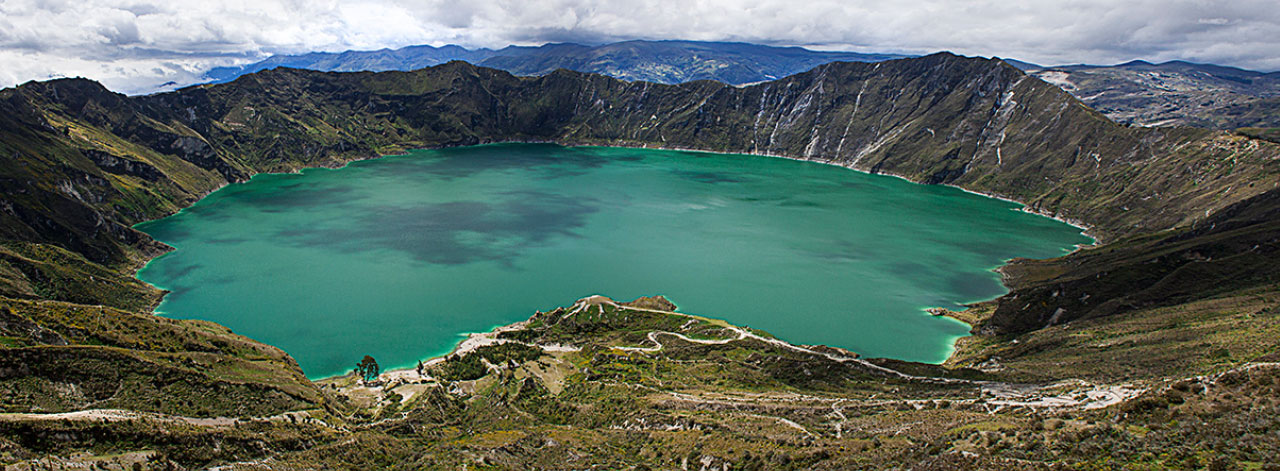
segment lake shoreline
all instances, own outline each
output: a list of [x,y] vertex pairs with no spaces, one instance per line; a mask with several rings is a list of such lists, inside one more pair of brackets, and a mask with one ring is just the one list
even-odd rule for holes
[[[274,175],[300,174],[307,170],[321,168],[335,170],[344,168],[356,162],[406,155],[415,150],[428,150],[506,144],[543,144],[563,146],[568,148],[581,147],[620,148],[666,150],[726,155],[772,157],[795,161],[817,163],[852,170],[862,174],[890,176],[914,184],[928,185],[903,176],[890,173],[878,173],[865,171],[852,166],[830,160],[814,158],[802,158],[762,152],[731,152],[663,146],[605,144],[585,142],[532,140],[530,141],[505,140],[472,144],[439,146],[403,149],[376,156],[350,159],[332,159],[315,166],[298,167],[281,171],[259,172],[252,175],[249,180],[261,174]],[[1099,243],[1089,234],[1090,227],[1081,222],[1033,211],[1025,204],[1002,195],[985,193],[950,184],[942,184],[968,193],[1020,205],[1019,211],[1055,220],[1081,229],[1081,234],[1094,240],[1094,246]],[[195,200],[189,205],[163,217],[138,223],[134,227],[182,212],[198,203],[214,191],[229,185],[221,185]],[[950,352],[945,359],[935,364],[945,364],[960,352],[959,339],[967,336],[958,336],[950,342]],[[167,250],[149,258],[135,270],[134,277],[149,264],[174,250],[166,244]],[[1001,275],[1000,281],[1006,291],[989,299],[974,302],[987,302],[1008,293],[1008,284],[1001,269],[1008,264],[1003,264],[993,270]],[[448,353],[427,358],[423,361],[438,360],[456,352],[457,348],[464,343],[464,338]],[[950,318],[967,326],[972,334],[973,325],[956,316],[946,315]],[[159,286],[151,285],[162,291],[166,297],[169,291]],[[401,371],[414,368],[393,367],[392,371]],[[346,376],[341,375],[321,377],[317,380]],[[152,308],[153,314],[160,315],[156,310],[160,302]],[[458,333],[469,337],[480,333]],[[495,326],[491,332],[508,326]],[[1081,245],[1077,245],[1075,250],[1080,250]],[[923,308],[926,313],[930,308]]]

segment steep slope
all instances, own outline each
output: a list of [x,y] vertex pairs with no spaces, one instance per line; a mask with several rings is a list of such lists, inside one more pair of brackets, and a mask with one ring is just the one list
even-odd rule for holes
[[[1223,209],[1194,225],[1156,234],[1131,238],[1050,260],[1020,260],[1003,269],[1014,280],[1012,296],[1005,296],[986,327],[1005,333],[1016,333],[1075,320],[1102,317],[1140,308],[1181,304],[1187,300],[1280,283],[1280,212],[1280,191],[1271,191]],[[1039,316],[1029,317],[1026,311],[1039,311]]]
[[873,62],[905,57],[901,55],[814,51],[797,47],[777,47],[743,43],[686,41],[651,41],[635,40],[594,46],[565,43],[548,44],[535,47],[511,46],[497,50],[485,49],[466,49],[453,45],[439,47],[413,46],[392,50],[362,51],[276,56],[245,66],[215,68],[206,75],[216,83],[230,81],[239,76],[280,67],[339,72],[364,71],[414,70],[457,60],[508,71],[516,75],[543,75],[562,68],[576,71],[602,74],[626,80],[637,80],[671,84],[697,80],[714,80],[732,84],[742,84],[766,81],[805,71],[820,64],[839,61]]
[[320,391],[303,376],[293,359],[278,349],[235,335],[224,327],[204,321],[179,321],[110,308],[48,301],[19,301],[0,298],[0,337],[5,347],[0,359],[0,409],[7,413],[22,412],[56,413],[91,408],[124,409],[202,417],[268,416],[294,410],[316,408],[323,400]]
[[[1230,134],[1191,129],[1130,129],[1116,125],[1056,88],[1028,77],[1001,62],[941,55],[875,64],[831,64],[775,82],[740,89],[704,83],[657,90],[662,98],[634,101],[655,91],[640,84],[626,85],[597,80],[558,100],[592,101],[588,120],[571,124],[570,139],[619,145],[637,144],[778,155],[830,162],[873,172],[891,173],[921,182],[951,184],[1025,202],[1035,211],[1093,224],[1095,234],[1104,238],[1185,224],[1209,211],[1275,186],[1277,147]],[[551,75],[542,81],[560,80],[564,76]]]
[[962,340],[961,354],[951,359],[950,365],[1005,370],[1006,377],[1039,381],[1071,375],[1102,381],[1121,381],[1144,377],[1168,377],[1191,371],[1207,371],[1219,365],[1265,358],[1280,353],[1280,313],[1274,295],[1280,287],[1280,191],[1274,190],[1230,206],[1193,225],[1162,232],[1131,237],[1050,260],[1015,260],[1001,269],[1012,292],[993,301],[982,302],[963,315],[979,335]]

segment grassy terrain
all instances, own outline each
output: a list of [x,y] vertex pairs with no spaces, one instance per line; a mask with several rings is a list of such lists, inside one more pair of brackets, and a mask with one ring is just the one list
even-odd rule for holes
[[14,300],[0,298],[0,339],[6,348],[0,349],[0,398],[4,412],[56,413],[86,409],[124,409],[199,417],[271,415],[289,411],[316,407],[324,401],[319,391],[303,376],[295,361],[280,350],[234,334],[225,328],[209,322],[173,320],[106,307],[39,300]]
[[[1000,378],[1018,381],[1052,381],[1064,378],[1079,378],[1104,383],[1113,383],[1156,378],[1176,378],[1276,357],[1280,350],[1280,303],[1276,285],[1270,285],[1173,306],[1138,309],[1109,317],[1080,320],[1033,331],[1020,335],[981,335],[961,339],[958,354],[949,360],[948,365],[981,368]],[[972,309],[990,312],[993,302]]]
[[[498,343],[458,352],[424,368],[423,374],[387,375],[377,384],[361,385],[350,375],[318,383],[337,405],[328,412],[313,409],[293,416],[215,423],[157,415],[107,423],[83,419],[33,420],[0,415],[0,439],[13,469],[34,469],[33,456],[60,464],[139,462],[144,468],[232,463],[231,468],[576,469],[596,467],[635,469],[833,469],[893,467],[907,462],[926,469],[1007,469],[1116,468],[1203,469],[1207,466],[1258,468],[1277,459],[1279,366],[1235,360],[1177,367],[1206,372],[1203,376],[1134,383],[1124,402],[1102,409],[1089,397],[1110,390],[1085,383],[1036,385],[991,381],[1007,373],[980,375],[985,380],[944,383],[928,378],[902,377],[855,360],[736,334],[716,343],[689,342],[679,336],[724,327],[679,314],[600,302],[582,310],[585,299],[571,307],[536,314],[527,322],[486,335]],[[637,351],[631,337],[658,332],[659,344]],[[1033,357],[1008,369],[1035,368],[1057,359]],[[476,362],[484,368],[478,375],[450,376]],[[590,331],[566,345],[566,334]],[[1046,407],[1045,397],[1064,402]]]
[[1238,129],[1235,131],[1247,137],[1280,143],[1280,127],[1247,127]]
[[161,292],[133,277],[131,273],[123,273],[89,261],[79,255],[56,246],[18,242],[0,243],[0,296],[13,298],[54,300],[87,305],[102,305],[130,311],[141,311],[149,309],[160,302]]

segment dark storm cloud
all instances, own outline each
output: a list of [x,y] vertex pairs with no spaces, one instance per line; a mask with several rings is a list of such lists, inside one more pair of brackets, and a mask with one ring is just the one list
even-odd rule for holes
[[163,81],[191,82],[210,66],[240,63],[266,54],[451,44],[479,47],[566,42],[598,43],[626,39],[731,40],[861,51],[919,53],[947,50],[963,54],[1007,57],[1045,64],[1122,62],[1133,59],[1202,61],[1270,71],[1280,69],[1280,11],[1271,0],[1216,1],[1174,0],[1021,2],[1002,0],[923,0],[895,3],[868,0],[800,1],[788,0],[648,0],[535,0],[519,2],[500,0],[321,1],[275,0],[186,2],[87,0],[4,0],[0,8],[0,86],[56,75],[84,75],[124,91],[141,91]]

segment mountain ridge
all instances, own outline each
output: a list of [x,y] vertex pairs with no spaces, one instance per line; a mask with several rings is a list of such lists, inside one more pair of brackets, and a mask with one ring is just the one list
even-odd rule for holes
[[1028,72],[1063,88],[1118,122],[1145,126],[1180,125],[1222,129],[1249,127],[1280,128],[1273,112],[1280,97],[1280,72],[1267,73],[1226,66],[1180,61],[1169,61],[1157,64],[1136,59],[1126,63],[1107,66],[1081,64],[1031,68]]
[[[670,84],[698,80],[715,80],[735,85],[752,84],[792,75],[824,63],[839,61],[876,62],[906,57],[902,55],[813,51],[795,47],[775,47],[746,43],[669,40],[657,41],[634,40],[596,45],[551,43],[540,46],[510,46],[500,49],[467,49],[454,45],[435,47],[423,45],[392,49],[272,56],[256,63],[235,67],[221,67],[209,70],[209,78],[220,83],[244,74],[282,66],[327,71],[366,71],[411,70],[455,60],[506,70],[517,75],[544,75],[559,68],[603,74],[631,81],[647,81]],[[1011,65],[1062,87],[1117,122],[1146,126],[1179,125],[1223,129],[1280,127],[1273,117],[1280,95],[1280,72],[1265,73],[1234,67],[1177,60],[1155,63],[1139,59],[1115,65],[1072,64],[1045,66],[1005,58]]]
[[771,80],[803,71],[825,62],[840,61],[875,61],[907,57],[903,55],[818,51],[795,47],[780,47],[738,42],[718,42],[671,40],[633,40],[597,45],[584,45],[573,43],[550,43],[539,46],[509,46],[499,49],[468,49],[455,45],[437,47],[422,45],[372,51],[353,51],[274,56],[245,66],[212,68],[206,75],[215,83],[221,83],[242,75],[282,66],[323,71],[367,71],[412,70],[437,65],[454,60],[461,60],[481,66],[506,70],[516,75],[543,75],[559,68],[608,75],[627,80],[638,80],[669,84],[698,80],[715,80],[733,84],[742,84]]

